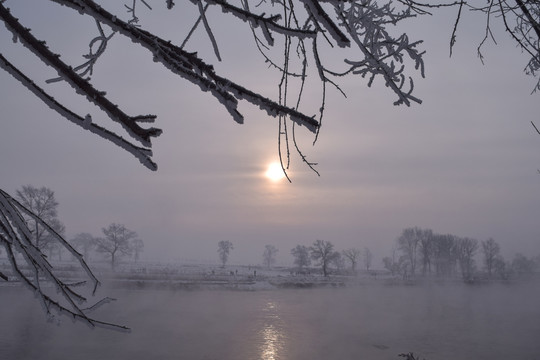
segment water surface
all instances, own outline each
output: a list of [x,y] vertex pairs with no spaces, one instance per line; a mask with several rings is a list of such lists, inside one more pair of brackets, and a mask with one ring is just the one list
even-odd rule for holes
[[203,360],[282,359],[314,360],[343,359],[401,359],[397,355],[404,352],[413,352],[428,360],[483,359],[540,359],[540,286],[531,284],[495,284],[476,286],[457,284],[417,286],[385,286],[381,284],[335,289],[295,289],[252,291],[208,290],[186,291],[110,290],[106,293],[120,299],[96,314],[99,318],[128,325],[134,330],[128,334],[89,328],[85,325],[74,323],[64,317],[61,325],[46,322],[40,307],[27,290],[14,287],[0,287],[0,359],[130,359],[199,359]]

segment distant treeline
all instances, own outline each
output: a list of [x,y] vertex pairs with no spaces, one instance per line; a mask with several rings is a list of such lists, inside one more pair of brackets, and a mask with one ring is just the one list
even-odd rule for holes
[[383,258],[383,263],[386,269],[393,275],[398,275],[407,278],[422,276],[445,277],[456,277],[460,276],[466,281],[472,281],[480,279],[504,279],[530,276],[540,270],[540,255],[529,258],[518,252],[511,261],[507,261],[500,253],[500,245],[492,238],[480,241],[476,239],[448,234],[438,234],[430,229],[422,229],[418,227],[405,228],[397,239],[391,255]]

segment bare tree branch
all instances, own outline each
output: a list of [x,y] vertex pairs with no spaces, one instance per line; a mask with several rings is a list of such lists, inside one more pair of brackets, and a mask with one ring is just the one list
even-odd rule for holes
[[[98,287],[99,282],[90,269],[80,254],[53,229],[39,217],[5,192],[0,189],[0,243],[6,250],[11,267],[13,272],[20,281],[34,292],[49,316],[54,316],[51,311],[54,310],[59,314],[67,315],[75,320],[81,321],[93,327],[97,326],[126,331],[128,327],[94,319],[86,315],[86,310],[81,308],[80,304],[86,303],[88,299],[72,288],[78,286],[82,283],[69,284],[61,280],[54,271],[53,267],[47,260],[45,255],[31,242],[31,232],[21,214],[25,213],[37,221],[66,249],[75,257],[91,282],[93,295]],[[21,269],[17,261],[16,253],[21,254],[26,264],[30,265],[31,277],[27,276]],[[48,295],[41,284],[44,280],[53,284],[58,298]],[[100,300],[89,308],[98,307],[104,300]],[[7,276],[2,276],[3,280],[8,280]],[[68,303],[63,306],[62,301]]]

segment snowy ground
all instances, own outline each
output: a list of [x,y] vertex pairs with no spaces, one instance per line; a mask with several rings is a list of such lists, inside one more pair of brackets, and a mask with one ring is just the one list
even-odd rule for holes
[[[389,275],[379,271],[359,271],[356,276],[331,274],[327,277],[321,276],[320,269],[312,268],[299,272],[293,268],[276,267],[270,269],[259,266],[228,265],[224,267],[216,265],[158,263],[120,263],[113,272],[108,263],[94,263],[89,265],[97,277],[104,285],[117,288],[180,289],[211,289],[266,290],[284,288],[337,287],[371,283],[377,281],[391,281]],[[75,263],[65,262],[53,264],[57,274],[60,278],[71,279],[78,279],[82,274]],[[0,271],[7,275],[11,283],[17,280],[11,272],[7,263],[0,260]],[[5,284],[7,282],[1,281],[0,285]]]
[[144,264],[124,264],[111,273],[108,269],[96,270],[97,275],[106,284],[121,287],[161,288],[182,289],[198,289],[225,288],[243,290],[262,290],[280,288],[303,288],[329,286],[335,287],[350,285],[360,282],[367,282],[374,281],[378,275],[362,274],[358,276],[332,275],[325,277],[321,275],[317,269],[313,269],[300,273],[292,268],[267,268],[259,266],[229,266],[223,267],[216,265],[206,265],[154,264],[146,263]]

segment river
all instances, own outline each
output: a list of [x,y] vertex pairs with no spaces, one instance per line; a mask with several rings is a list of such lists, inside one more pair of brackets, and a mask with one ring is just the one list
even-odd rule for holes
[[65,318],[60,325],[46,321],[40,306],[26,289],[15,287],[0,287],[0,359],[12,360],[21,359],[83,359],[146,360],[150,359],[229,360],[257,359],[266,360],[401,359],[398,353],[413,352],[426,360],[501,359],[540,360],[540,288],[539,283],[471,285],[455,283],[417,286],[371,284],[364,286],[329,289],[293,289],[248,291],[214,290],[177,291],[165,290],[107,290],[119,300],[108,305],[96,314],[99,318],[124,324],[132,328],[131,334],[92,328]]

